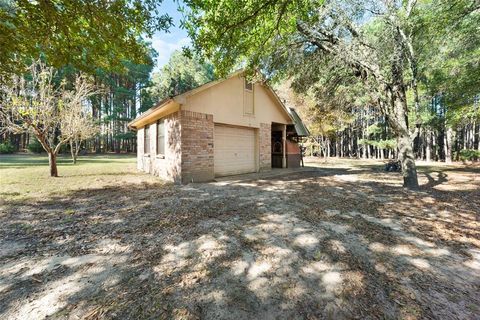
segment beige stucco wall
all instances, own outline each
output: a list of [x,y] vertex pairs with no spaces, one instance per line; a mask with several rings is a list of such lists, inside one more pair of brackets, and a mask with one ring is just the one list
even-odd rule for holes
[[245,115],[243,102],[244,96],[244,78],[240,76],[235,76],[191,96],[187,96],[185,101],[181,107],[181,109],[213,115],[213,122],[218,123],[249,127],[259,128],[261,123],[270,123],[274,122],[288,124],[292,122],[285,111],[278,106],[269,92],[262,84],[258,83],[254,85],[254,115]]
[[[268,88],[259,83],[254,85],[254,115],[244,113],[244,78],[240,76],[235,76],[194,94],[185,96],[171,104],[172,108],[165,108],[169,112],[175,112],[166,116],[166,134],[165,159],[156,156],[156,125],[154,121],[150,128],[150,148],[149,152],[144,151],[144,127],[138,129],[137,137],[138,141],[137,165],[138,169],[161,177],[168,180],[178,182],[207,181],[214,178],[214,123],[255,128],[255,149],[256,170],[267,170],[271,168],[271,133],[272,123],[285,124],[290,124],[291,120],[285,110],[280,106]],[[145,119],[145,123],[158,119],[152,115],[152,119]],[[284,128],[284,124],[279,127]]]

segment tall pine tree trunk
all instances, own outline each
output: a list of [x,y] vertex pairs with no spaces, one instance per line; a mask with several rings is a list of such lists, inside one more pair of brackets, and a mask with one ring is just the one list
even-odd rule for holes
[[339,158],[340,158],[340,140],[339,142],[340,138],[338,133],[337,132],[336,143],[336,157]]
[[445,132],[444,139],[445,160],[446,163],[452,163],[452,151],[453,135],[453,131],[451,127],[447,127]]
[[426,131],[426,161],[429,162],[431,161],[431,155],[432,143],[432,139],[430,129],[427,128]]

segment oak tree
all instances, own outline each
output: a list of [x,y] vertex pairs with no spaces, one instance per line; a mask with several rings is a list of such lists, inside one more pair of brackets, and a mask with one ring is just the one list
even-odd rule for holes
[[362,79],[378,100],[378,105],[387,117],[389,123],[396,135],[405,186],[410,189],[418,189],[418,182],[413,150],[414,131],[409,120],[406,92],[407,88],[406,73],[412,66],[412,54],[409,49],[410,43],[405,31],[408,20],[415,6],[416,0],[402,1],[402,2],[387,0],[380,1],[342,0],[324,2],[319,0],[301,1],[276,0],[264,1],[212,1],[190,0],[186,2],[190,9],[185,23],[193,40],[194,47],[213,60],[222,71],[230,69],[240,62],[252,69],[257,68],[263,69],[267,75],[281,75],[293,70],[309,61],[312,56],[324,56],[335,60],[339,67],[347,68],[351,73]]

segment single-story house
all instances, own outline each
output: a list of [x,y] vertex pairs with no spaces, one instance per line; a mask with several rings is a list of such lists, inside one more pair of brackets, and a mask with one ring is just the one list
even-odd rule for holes
[[299,137],[308,135],[308,131],[303,124],[294,109],[285,106],[269,85],[259,82],[253,83],[245,79],[244,72],[239,71],[224,79],[210,82],[190,91],[162,101],[129,123],[130,128],[137,131],[137,168],[171,181],[185,183],[191,182],[210,181],[216,177],[269,170],[273,167],[299,167],[301,158],[298,142]]

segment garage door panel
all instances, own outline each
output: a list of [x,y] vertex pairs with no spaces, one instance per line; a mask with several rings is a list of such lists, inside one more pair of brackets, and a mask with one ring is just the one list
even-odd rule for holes
[[215,173],[216,176],[222,176],[245,173],[251,172],[255,172],[255,129],[225,126],[221,125],[215,125],[214,157]]

